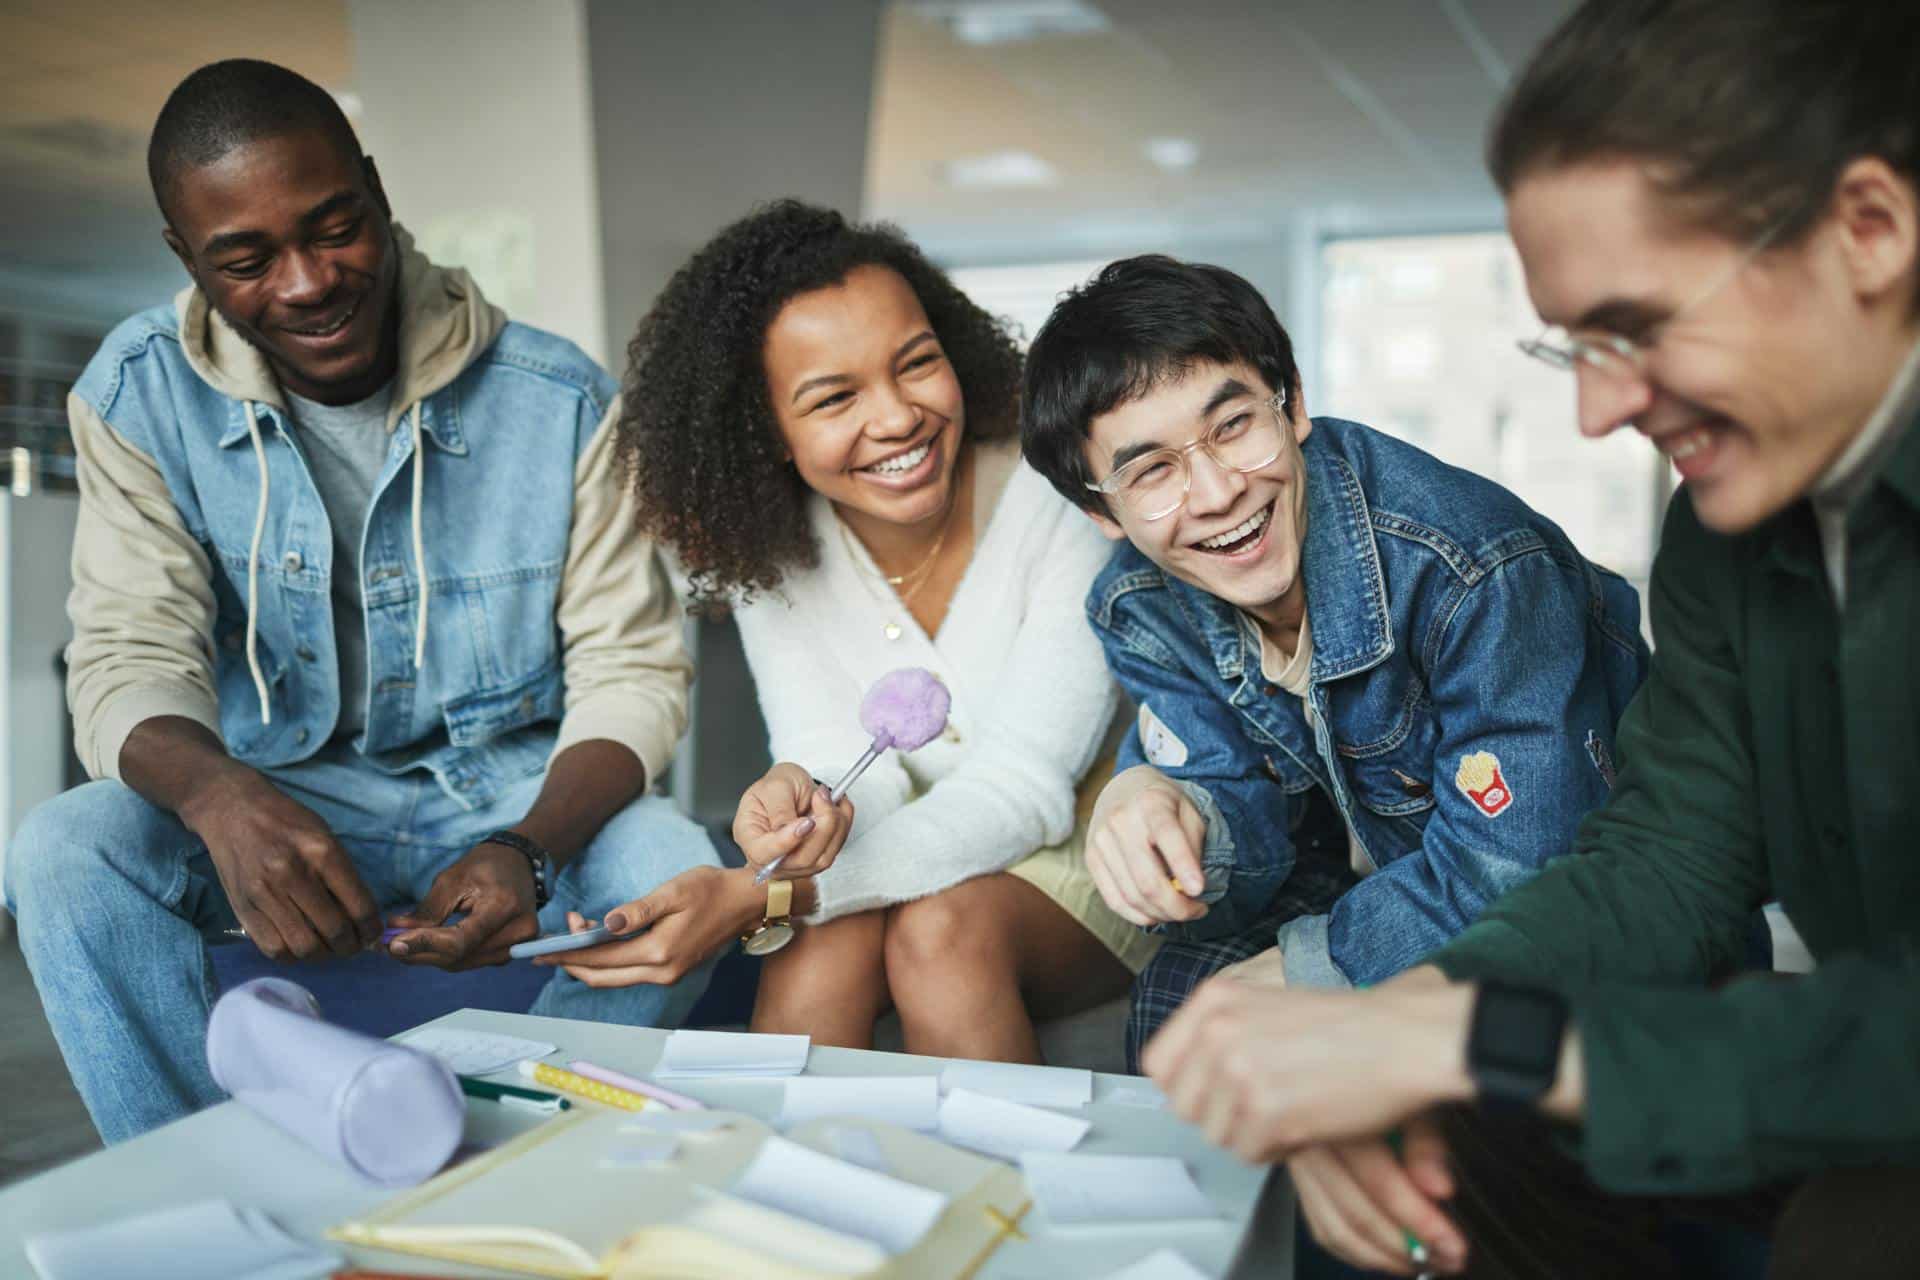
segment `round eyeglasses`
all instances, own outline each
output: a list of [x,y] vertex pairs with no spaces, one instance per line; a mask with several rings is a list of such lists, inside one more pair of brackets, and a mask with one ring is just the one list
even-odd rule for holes
[[1752,241],[1727,267],[1638,341],[1606,330],[1549,326],[1538,338],[1517,341],[1520,351],[1559,370],[1575,370],[1582,366],[1614,379],[1645,378],[1653,349],[1672,325],[1719,294],[1783,232],[1792,219],[1781,219]]
[[1117,500],[1139,519],[1155,522],[1183,508],[1191,485],[1191,451],[1201,449],[1223,470],[1251,473],[1275,462],[1284,447],[1287,398],[1283,391],[1265,400],[1245,404],[1208,428],[1202,435],[1177,448],[1162,448],[1131,459],[1097,483],[1087,483],[1086,488]]

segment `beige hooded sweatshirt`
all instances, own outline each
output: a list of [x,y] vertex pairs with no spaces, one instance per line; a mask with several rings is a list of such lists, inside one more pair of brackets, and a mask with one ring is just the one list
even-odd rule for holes
[[[220,733],[212,660],[215,601],[209,558],[184,526],[158,465],[76,395],[68,404],[82,506],[72,557],[68,691],[78,755],[92,777],[120,779],[122,747],[134,728],[154,716],[182,716]],[[615,462],[616,396],[576,465],[569,542],[555,619],[562,638],[566,709],[553,754],[583,740],[606,739],[628,747],[644,764],[649,784],[661,777],[685,728],[692,667],[684,645],[683,613],[652,543],[636,533],[636,500]],[[419,403],[449,384],[485,350],[507,322],[463,270],[434,266],[395,225],[401,260],[399,358],[387,430],[406,420],[414,433],[415,565],[423,558],[418,515],[423,501]],[[217,392],[250,404],[287,407],[267,359],[221,318],[198,287],[188,287],[175,300],[182,351],[193,372]],[[264,684],[252,659],[254,583],[236,583],[249,609],[247,641],[257,684]],[[430,592],[421,600],[415,662],[421,661],[432,605]],[[273,495],[262,491],[259,527]],[[265,459],[255,423],[253,448]]]

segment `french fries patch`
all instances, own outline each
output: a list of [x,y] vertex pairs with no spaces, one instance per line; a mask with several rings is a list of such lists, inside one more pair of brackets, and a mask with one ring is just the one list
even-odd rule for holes
[[1460,761],[1454,779],[1456,787],[1473,802],[1478,809],[1489,818],[1497,816],[1511,806],[1513,795],[1503,775],[1499,758],[1491,752],[1480,751],[1466,755]]

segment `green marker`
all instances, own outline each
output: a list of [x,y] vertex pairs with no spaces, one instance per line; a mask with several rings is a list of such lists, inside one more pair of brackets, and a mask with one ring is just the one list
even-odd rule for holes
[[[1429,1261],[1430,1253],[1426,1245],[1417,1235],[1402,1227],[1403,1240],[1410,1260],[1415,1266],[1423,1266]],[[1402,1136],[1397,1129],[1387,1134],[1387,1141],[1396,1158],[1403,1158]]]
[[551,1113],[570,1108],[570,1101],[556,1094],[464,1076],[459,1076],[460,1086],[465,1095],[501,1102],[503,1105],[545,1113]]

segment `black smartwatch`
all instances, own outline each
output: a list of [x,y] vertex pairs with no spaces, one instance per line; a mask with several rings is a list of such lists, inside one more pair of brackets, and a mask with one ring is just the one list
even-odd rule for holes
[[1473,1009],[1467,1047],[1467,1067],[1481,1101],[1497,1109],[1530,1107],[1549,1091],[1555,1081],[1568,1017],[1567,1001],[1556,992],[1493,981],[1480,982]]
[[529,862],[535,885],[536,908],[543,908],[551,899],[553,882],[556,874],[551,855],[542,847],[519,833],[508,830],[495,830],[478,843],[498,844],[512,849],[523,855]]

